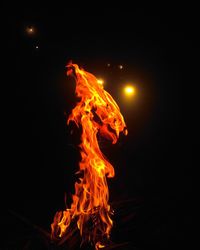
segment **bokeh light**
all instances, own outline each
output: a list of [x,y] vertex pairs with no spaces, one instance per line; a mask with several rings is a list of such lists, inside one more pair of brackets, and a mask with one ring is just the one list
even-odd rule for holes
[[26,30],[27,35],[31,36],[35,34],[36,33],[36,29],[32,26],[28,26],[27,25]]
[[132,85],[128,85],[124,87],[124,92],[126,96],[130,96],[129,97],[134,95],[135,93],[135,89]]
[[104,83],[104,80],[102,79],[97,79],[97,82],[101,85],[105,84]]

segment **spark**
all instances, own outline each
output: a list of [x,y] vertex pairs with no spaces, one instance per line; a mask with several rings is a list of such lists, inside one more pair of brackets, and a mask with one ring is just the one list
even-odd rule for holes
[[101,85],[105,84],[104,83],[104,80],[102,79],[97,79],[97,83]]
[[131,95],[135,94],[135,88],[133,86],[129,85],[127,85],[126,87],[125,85],[124,91],[127,96],[133,96]]
[[36,33],[36,28],[32,26],[27,26],[25,30],[26,34],[30,36],[34,36]]
[[29,28],[28,31],[29,33],[33,33],[34,29],[33,31],[33,28]]

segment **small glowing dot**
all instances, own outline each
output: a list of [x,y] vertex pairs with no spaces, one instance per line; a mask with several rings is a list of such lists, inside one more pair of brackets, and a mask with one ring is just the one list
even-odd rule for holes
[[39,46],[35,46],[36,49],[39,49]]
[[28,31],[26,32],[30,34],[34,33],[34,29],[31,27],[27,27],[26,31]]
[[104,80],[102,79],[97,79],[97,83],[101,85],[105,84],[104,83]]
[[108,62],[107,67],[110,67],[112,65],[109,63]]
[[120,70],[123,69],[123,65],[119,65],[119,68]]
[[27,35],[34,36],[36,34],[36,30],[35,27],[31,26],[27,26],[26,29],[26,31]]
[[128,96],[133,96],[131,95],[135,94],[135,88],[132,86],[129,85],[125,87],[124,90],[125,94]]

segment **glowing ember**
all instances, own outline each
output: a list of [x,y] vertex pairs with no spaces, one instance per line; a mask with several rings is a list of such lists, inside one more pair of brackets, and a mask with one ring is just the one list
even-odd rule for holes
[[99,147],[97,136],[98,134],[112,141],[113,145],[117,142],[120,132],[124,132],[127,136],[127,129],[122,115],[118,106],[109,93],[105,91],[102,84],[99,84],[98,79],[93,75],[78,67],[76,64],[69,63],[67,66],[67,75],[73,76],[76,81],[76,95],[80,100],[72,111],[67,123],[73,121],[82,131],[80,148],[81,160],[79,164],[80,172],[82,176],[75,184],[75,192],[71,206],[64,211],[57,212],[51,225],[53,238],[58,238],[63,236],[70,231],[70,222],[75,221],[80,231],[82,242],[90,242],[97,249],[103,248],[109,238],[113,222],[110,217],[112,213],[109,203],[109,193],[106,177],[110,178],[114,177],[114,169],[102,153]]
[[102,79],[97,79],[97,82],[102,85],[104,84],[104,80]]
[[34,35],[36,31],[34,27],[33,26],[30,26],[26,27],[26,32],[27,34],[32,36],[33,35]]
[[135,88],[134,87],[129,85],[130,86],[126,86],[124,89],[125,94],[128,96],[132,96],[135,92]]

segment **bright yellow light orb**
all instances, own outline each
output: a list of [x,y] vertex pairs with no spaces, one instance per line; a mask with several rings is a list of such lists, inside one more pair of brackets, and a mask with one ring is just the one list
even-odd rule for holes
[[103,85],[104,84],[104,80],[102,79],[97,79],[98,84]]
[[125,86],[124,91],[127,96],[131,96],[135,94],[135,88],[133,86],[129,85],[127,86]]

